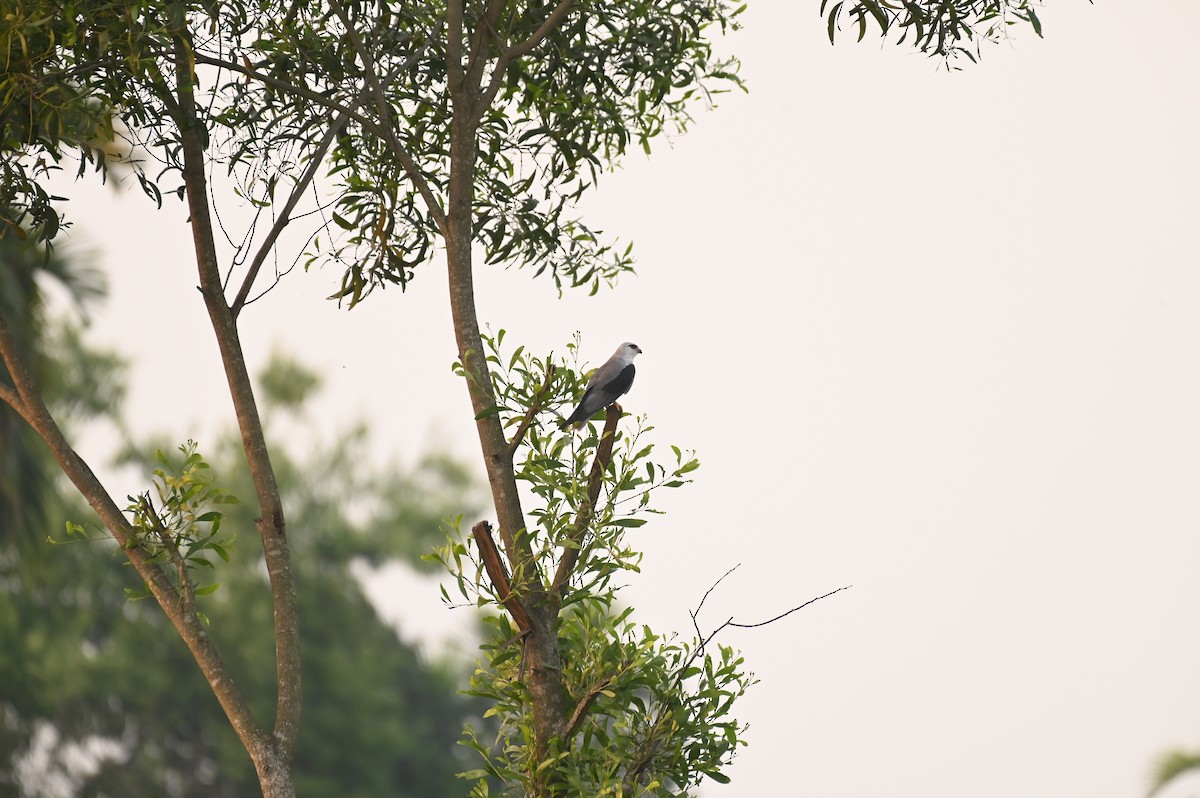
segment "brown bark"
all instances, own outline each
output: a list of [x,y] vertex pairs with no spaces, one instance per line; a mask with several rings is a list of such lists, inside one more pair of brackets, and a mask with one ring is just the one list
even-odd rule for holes
[[274,610],[277,680],[276,722],[268,743],[250,751],[265,794],[269,798],[294,796],[289,764],[300,725],[300,648],[295,589],[281,501],[234,316],[224,296],[210,211],[205,172],[204,140],[195,111],[190,43],[179,37],[176,43],[176,76],[183,163],[183,171],[200,286],[218,345],[261,514],[257,526],[263,545]]
[[[14,382],[13,391],[5,390],[0,394],[45,441],[60,468],[96,513],[112,535],[190,651],[239,738],[256,763],[263,758],[261,752],[269,748],[268,739],[253,718],[246,703],[194,609],[168,579],[160,566],[149,561],[126,518],[88,465],[70,446],[47,408],[9,331],[5,319],[0,314],[0,354]],[[287,798],[287,792],[273,792],[268,795]]]
[[[532,627],[525,641],[525,657],[533,716],[535,761],[545,761],[550,751],[551,741],[560,736],[566,726],[570,710],[563,680],[557,629],[559,605],[546,588],[529,543],[510,451],[498,415],[480,413],[496,404],[491,380],[487,369],[474,298],[472,249],[476,132],[485,49],[490,46],[489,37],[475,37],[465,70],[460,61],[449,66],[453,111],[451,135],[451,163],[446,212],[447,226],[447,263],[452,317],[460,360],[466,377],[486,471],[494,502],[500,534],[511,569],[513,590],[521,599]],[[448,35],[453,38],[461,28],[461,0],[450,0]],[[459,52],[461,41],[450,41],[447,54]]]

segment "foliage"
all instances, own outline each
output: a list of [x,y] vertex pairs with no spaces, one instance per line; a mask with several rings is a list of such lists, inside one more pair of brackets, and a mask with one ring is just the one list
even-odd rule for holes
[[[4,396],[37,430],[113,533],[200,664],[270,797],[292,798],[292,754],[301,769],[323,757],[311,731],[297,743],[300,711],[299,602],[310,614],[321,589],[358,601],[343,571],[297,598],[289,547],[325,546],[326,555],[382,548],[365,532],[334,541],[321,535],[321,524],[343,512],[344,491],[330,507],[304,506],[304,535],[287,535],[276,477],[291,466],[268,450],[236,327],[264,262],[281,263],[279,236],[294,219],[310,218],[296,261],[338,264],[343,273],[335,297],[352,306],[377,287],[407,284],[444,245],[461,373],[467,380],[511,579],[485,524],[473,527],[476,553],[457,535],[441,553],[467,598],[514,613],[520,644],[501,615],[472,690],[493,700],[501,730],[495,746],[479,745],[487,774],[540,797],[564,792],[685,794],[706,774],[717,780],[742,738],[727,712],[749,682],[733,652],[660,637],[613,611],[617,578],[638,570],[641,558],[625,536],[645,524],[657,489],[681,486],[698,463],[689,453],[657,460],[645,418],[618,430],[617,412],[580,437],[546,425],[542,411],[572,399],[582,383],[566,362],[501,352],[501,340],[481,340],[474,308],[474,246],[488,262],[532,268],[563,286],[598,289],[632,268],[631,249],[585,224],[573,211],[578,199],[630,149],[687,127],[693,109],[740,85],[737,61],[716,56],[711,36],[736,28],[742,6],[722,0],[558,0],[408,3],[397,0],[297,0],[286,5],[231,0],[11,0],[0,20],[0,208],[0,234],[52,242],[63,224],[45,178],[74,158],[81,174],[128,158],[144,192],[159,204],[172,193],[187,201],[202,295],[222,354],[250,470],[272,595],[227,604],[231,589],[202,598],[214,627],[273,619],[278,660],[274,728],[255,720],[271,716],[261,692],[239,692],[193,608],[191,569],[231,553],[220,532],[233,516],[212,514],[209,475],[185,448],[183,464],[159,468],[159,516],[148,493],[133,500],[133,528],[41,409],[28,380]],[[831,36],[843,10],[863,25],[869,12],[884,31],[914,27],[917,47],[939,53],[1002,5],[982,1],[973,19],[944,18],[954,0],[891,5],[859,0],[829,9]],[[229,194],[256,213],[246,230],[231,233],[211,218]],[[268,647],[264,636],[247,684],[263,678]],[[5,361],[19,364],[0,316]],[[233,256],[226,263],[215,242],[219,227]],[[1040,25],[1027,0],[1014,0],[1031,24]],[[223,575],[257,559],[233,556]],[[525,516],[521,491],[532,494],[536,508]],[[306,644],[335,650],[328,639]]]
[[923,53],[945,59],[949,63],[961,55],[974,62],[980,56],[980,43],[1001,40],[1014,25],[1029,24],[1038,36],[1042,36],[1042,25],[1036,10],[1043,4],[1036,0],[821,0],[820,11],[826,18],[828,35],[832,44],[844,24],[857,30],[857,40],[862,41],[871,25],[877,26],[882,37],[894,36],[896,44],[911,44]]
[[[105,294],[105,283],[100,274],[80,257],[66,258],[32,248],[13,236],[0,238],[0,310],[49,400],[55,403],[63,423],[87,419],[101,410],[97,405],[121,390],[121,381],[111,377],[121,361],[111,356],[89,358],[86,365],[68,358],[78,347],[79,326],[63,324],[46,331],[47,290],[52,284],[64,290],[78,313],[85,315],[90,305]],[[43,527],[49,520],[43,500],[50,494],[54,475],[53,464],[39,454],[43,444],[18,415],[5,409],[0,415],[0,543],[41,544],[42,538],[31,531]],[[9,379],[6,367],[0,362],[0,379]]]
[[[182,463],[175,464],[159,449],[154,454],[161,467],[152,470],[153,483],[159,504],[157,508],[149,491],[131,499],[126,512],[132,519],[134,541],[148,553],[151,561],[172,564],[179,577],[174,587],[188,600],[214,592],[219,584],[196,586],[192,572],[201,567],[214,569],[213,562],[205,555],[210,552],[229,562],[232,538],[220,535],[222,512],[210,507],[238,503],[238,498],[215,487],[213,470],[197,450],[197,444],[190,440],[178,447],[183,456]],[[84,534],[83,526],[68,523],[68,530],[77,534]],[[148,597],[150,592],[146,591],[133,597]]]
[[1200,752],[1191,752],[1180,750],[1174,750],[1163,755],[1155,766],[1152,781],[1152,786],[1149,794],[1153,795],[1161,791],[1178,779],[1188,774],[1200,771]]
[[[503,352],[504,331],[484,339],[498,403],[494,411],[519,440],[517,473],[535,499],[528,516],[536,522],[526,532],[535,557],[528,567],[546,591],[562,572],[563,552],[577,555],[559,624],[564,686],[575,709],[568,730],[552,744],[550,759],[533,760],[531,708],[519,631],[505,614],[489,619],[490,634],[471,683],[470,694],[488,699],[501,727],[492,741],[469,729],[465,740],[483,758],[483,766],[463,775],[476,780],[473,795],[491,795],[497,780],[504,794],[535,794],[537,778],[547,775],[569,795],[685,795],[706,776],[719,781],[743,739],[744,728],[729,716],[732,704],[752,682],[739,656],[725,646],[709,653],[700,641],[686,642],[662,636],[630,620],[631,609],[615,610],[618,575],[640,571],[640,555],[626,538],[657,512],[650,501],[658,489],[682,487],[700,463],[674,446],[666,463],[654,460],[655,444],[645,442],[653,428],[641,417],[617,433],[612,457],[603,473],[602,500],[593,503],[588,484],[601,437],[590,422],[580,435],[560,429],[552,415],[529,410],[570,405],[582,389],[583,380],[572,366],[578,352],[578,340],[568,346],[569,358],[534,358],[519,347],[510,353]],[[487,579],[481,558],[455,529],[436,556],[454,576],[460,596],[483,607],[504,606],[495,584]]]
[[[455,676],[448,667],[432,667],[376,615],[352,571],[354,563],[411,560],[437,540],[439,520],[473,491],[461,465],[441,455],[427,456],[413,471],[371,467],[366,452],[368,429],[360,424],[342,431],[302,461],[282,447],[275,450],[286,503],[313,523],[312,534],[296,545],[295,566],[306,588],[300,593],[309,701],[295,766],[298,788],[310,796],[455,796],[462,791],[453,774],[463,766],[455,744],[463,718],[481,711],[454,694]],[[243,796],[259,790],[254,771],[181,640],[166,630],[162,615],[150,602],[126,602],[121,591],[140,588],[110,541],[78,538],[53,548],[0,545],[0,644],[8,654],[0,660],[0,750],[12,753],[0,762],[0,789],[18,790],[17,770],[36,748],[40,729],[53,728],[47,768],[26,774],[44,779],[52,772],[63,778],[80,751],[105,739],[108,752],[72,777],[75,795]],[[267,635],[272,609],[263,584],[262,559],[244,546],[253,536],[222,544],[230,560],[217,556],[221,591],[196,598],[213,631],[226,643],[230,665],[261,716],[269,716],[274,653]],[[250,504],[222,505],[221,526],[214,531],[195,500],[217,483],[240,495],[253,495],[236,435],[231,432],[215,441],[206,469],[187,444],[172,457],[141,459],[157,445],[140,440],[128,443],[124,464],[159,472],[155,508],[179,508],[160,517],[165,528],[183,530],[199,543],[210,533],[252,529],[257,511]],[[300,418],[317,386],[315,374],[278,356],[263,371],[276,377],[287,400],[274,408]],[[88,515],[52,483],[47,516],[86,519]],[[65,356],[65,362],[88,363],[93,355],[84,349]],[[356,508],[347,508],[344,499],[353,489],[362,499]],[[118,418],[118,405],[104,408],[104,417]],[[45,522],[37,527],[44,538],[53,529]],[[40,443],[31,455],[45,458]]]
[[[237,179],[241,196],[260,209],[275,205],[289,182],[303,191],[302,170],[326,158],[335,198],[321,210],[321,230],[310,243],[308,263],[329,256],[345,269],[340,295],[355,303],[374,287],[406,283],[433,252],[449,182],[454,111],[450,99],[446,3],[360,2],[334,5],[321,0],[298,0],[282,15],[273,4],[234,2],[135,3],[130,0],[18,0],[0,23],[0,49],[10,61],[0,83],[0,158],[10,202],[18,211],[7,223],[26,221],[47,241],[56,235],[60,221],[42,177],[78,150],[80,172],[104,166],[104,150],[80,146],[95,135],[132,137],[150,159],[136,170],[143,188],[155,201],[174,191],[182,196],[180,132],[172,89],[181,69],[196,68],[198,114],[213,158]],[[648,151],[655,136],[687,127],[691,105],[739,83],[736,61],[715,56],[708,33],[736,27],[742,7],[720,0],[612,3],[579,0],[561,25],[531,47],[533,57],[506,60],[497,48],[486,53],[492,103],[476,119],[475,231],[489,262],[536,266],[561,285],[597,287],[631,268],[630,250],[607,241],[573,214],[572,206],[606,166],[635,144]],[[536,34],[551,8],[510,3],[496,28],[515,44]],[[470,46],[478,11],[471,6],[459,47]],[[180,62],[176,45],[182,41],[187,59]]]

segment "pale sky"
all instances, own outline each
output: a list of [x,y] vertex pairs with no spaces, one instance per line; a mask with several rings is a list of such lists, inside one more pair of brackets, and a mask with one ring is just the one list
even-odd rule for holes
[[[1188,0],[1053,0],[1042,13],[1045,40],[1022,27],[1013,43],[986,48],[982,63],[949,75],[906,47],[827,42],[816,2],[752,4],[743,30],[722,45],[742,56],[750,94],[726,96],[683,137],[627,161],[583,207],[593,225],[635,241],[639,274],[612,291],[557,300],[550,282],[490,268],[479,276],[480,318],[535,351],[562,350],[577,329],[592,366],[627,339],[645,350],[625,409],[650,415],[660,443],[696,449],[703,463],[694,484],[664,499],[668,514],[632,533],[648,555],[623,595],[657,631],[690,631],[689,608],[732,564],[743,564],[707,602],[707,622],[758,621],[844,584],[855,586],[765,629],[728,632],[722,641],[740,648],[761,681],[736,709],[752,725],[729,786],[704,789],[717,798],[800,795],[828,798],[1127,798],[1144,795],[1153,759],[1170,746],[1200,747],[1200,267],[1197,250],[1200,120],[1200,5]],[[438,443],[469,459],[478,452],[465,388],[455,377],[443,267],[426,267],[406,294],[390,288],[348,313],[323,300],[338,286],[335,270],[293,274],[242,318],[252,365],[278,345],[321,369],[329,384],[314,412],[332,434],[360,414],[373,418],[378,459],[411,460]],[[82,184],[71,188],[75,241],[97,250],[114,287],[96,336],[137,358],[130,416],[181,438],[209,433],[233,415],[196,283],[182,212]],[[461,628],[428,585],[396,573],[374,586],[412,635]],[[84,442],[84,456],[100,457],[101,441]],[[118,497],[137,485],[110,485]]]

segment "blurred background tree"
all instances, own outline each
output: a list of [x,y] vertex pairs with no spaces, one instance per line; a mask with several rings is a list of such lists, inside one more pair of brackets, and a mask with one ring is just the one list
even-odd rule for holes
[[[254,769],[185,646],[153,603],[126,600],[123,589],[139,590],[139,580],[72,490],[60,484],[45,446],[6,405],[0,421],[0,651],[0,793],[27,796],[246,796],[259,791]],[[417,557],[443,538],[438,527],[454,508],[479,505],[478,493],[463,466],[441,455],[428,455],[412,468],[373,466],[366,452],[368,426],[353,423],[301,455],[299,441],[316,440],[316,423],[303,410],[321,384],[317,374],[278,354],[258,377],[287,509],[306,518],[306,536],[292,541],[306,656],[304,725],[295,760],[296,789],[305,796],[461,796],[458,740],[464,719],[479,712],[454,690],[462,675],[453,664],[430,662],[376,613],[351,566],[401,561],[421,567]],[[0,299],[10,320],[20,319],[21,339],[57,414],[76,428],[109,422],[125,441],[113,464],[149,470],[154,449],[178,456],[175,439],[132,439],[121,416],[126,364],[110,353],[88,348],[78,325],[46,314],[48,283],[64,286],[77,312],[104,295],[101,275],[77,262],[51,258],[10,236],[0,239]],[[274,650],[269,634],[272,606],[254,530],[253,502],[227,507],[222,527],[245,537],[220,572],[221,588],[205,601],[204,612],[228,643],[227,657],[247,697],[271,696]],[[243,497],[253,495],[236,431],[229,429],[203,450],[223,489]],[[61,539],[64,519],[86,524],[92,540],[47,547],[47,536]],[[268,718],[274,707],[254,705],[255,714]]]

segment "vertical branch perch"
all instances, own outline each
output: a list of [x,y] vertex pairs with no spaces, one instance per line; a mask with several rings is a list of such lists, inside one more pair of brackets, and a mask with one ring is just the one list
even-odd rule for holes
[[587,497],[578,510],[568,543],[563,545],[563,550],[551,589],[552,594],[561,602],[563,594],[576,565],[586,532],[594,516],[594,509],[598,499],[603,480],[603,474],[610,464],[617,424],[623,412],[619,404],[613,403],[607,410],[606,421],[589,476]]

